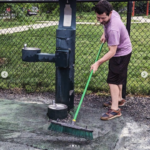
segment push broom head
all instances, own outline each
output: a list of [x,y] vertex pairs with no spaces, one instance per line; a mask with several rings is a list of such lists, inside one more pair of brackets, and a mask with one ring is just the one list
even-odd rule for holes
[[81,127],[71,124],[61,123],[56,121],[52,121],[51,124],[48,129],[52,131],[54,131],[67,134],[82,138],[89,139],[87,140],[92,140],[93,138],[93,131],[85,128]]

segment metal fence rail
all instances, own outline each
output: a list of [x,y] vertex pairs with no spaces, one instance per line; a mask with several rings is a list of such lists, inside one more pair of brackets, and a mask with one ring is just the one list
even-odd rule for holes
[[[5,73],[0,76],[0,89],[24,89],[28,92],[42,92],[46,91],[53,92],[55,91],[55,64],[43,62],[29,63],[22,61],[22,48],[25,43],[30,47],[37,47],[41,48],[41,51],[45,53],[55,53],[56,47],[56,29],[58,28],[59,14],[59,4],[54,2],[52,3],[0,3],[0,74],[4,71],[8,71],[8,78]],[[128,69],[127,89],[127,93],[138,94],[150,94],[150,87],[149,83],[150,79],[149,75],[150,71],[150,15],[146,14],[147,10],[147,1],[135,1],[135,7],[131,9],[134,10],[134,17],[132,12],[130,31],[130,35],[133,49],[131,60]],[[90,67],[96,57],[100,44],[100,38],[104,29],[97,21],[93,7],[97,2],[92,2],[78,2],[77,4],[76,25],[77,23],[76,38],[75,70],[75,92],[82,92],[90,72]],[[88,93],[93,92],[103,93],[104,92],[108,92],[108,86],[106,83],[106,79],[108,71],[108,62],[105,62],[93,76],[88,89]],[[125,25],[127,24],[127,6],[128,2],[112,2],[114,9],[119,12]],[[105,54],[108,50],[106,43],[102,49],[101,56]]]

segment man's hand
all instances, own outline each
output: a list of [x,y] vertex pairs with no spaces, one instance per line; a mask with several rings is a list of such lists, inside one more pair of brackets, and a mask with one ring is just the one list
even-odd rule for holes
[[105,34],[103,32],[103,35],[101,37],[100,42],[105,43],[106,39],[105,38]]
[[95,73],[100,65],[98,61],[96,62],[92,65],[91,66],[90,72],[91,71],[93,70],[93,73]]
[[117,45],[115,46],[116,45],[112,46],[109,46],[109,52],[108,52],[100,59],[92,65],[91,66],[90,72],[91,71],[93,70],[93,73],[95,73],[100,65],[110,59],[115,55],[117,49]]

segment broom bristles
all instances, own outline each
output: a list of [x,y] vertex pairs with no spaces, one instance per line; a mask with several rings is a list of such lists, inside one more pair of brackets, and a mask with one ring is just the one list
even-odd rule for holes
[[61,123],[54,121],[52,121],[51,124],[48,129],[52,131],[63,133],[71,135],[78,137],[84,138],[90,140],[94,139],[93,138],[93,132],[92,130],[84,129],[84,128],[72,125],[64,124],[66,123]]

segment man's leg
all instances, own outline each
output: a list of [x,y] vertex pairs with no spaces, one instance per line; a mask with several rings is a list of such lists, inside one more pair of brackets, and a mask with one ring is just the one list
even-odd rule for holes
[[120,98],[119,93],[120,95],[120,90],[118,85],[113,84],[109,84],[110,90],[112,101],[111,109],[118,110],[118,103],[120,99],[118,98]]
[[[122,91],[123,85],[121,84],[119,85],[109,84],[110,90],[111,95],[112,99],[112,101],[110,101],[103,103],[103,106],[106,107],[111,107],[113,99],[113,97],[118,97],[119,106],[124,106],[125,102],[126,102],[122,97]],[[113,94],[118,92],[113,91],[115,92],[111,92],[111,91],[115,90],[115,86],[117,89],[117,85],[119,90],[119,95],[118,95]]]
[[119,86],[118,84],[119,90],[119,100],[120,102],[123,98],[122,97],[122,87],[123,87],[121,83]]
[[107,113],[103,114],[101,118],[99,119],[104,120],[109,120],[114,118],[119,117],[122,115],[121,112],[122,111],[118,108],[119,96],[119,86],[114,84],[109,84],[110,90],[112,101],[111,109],[109,109]]

